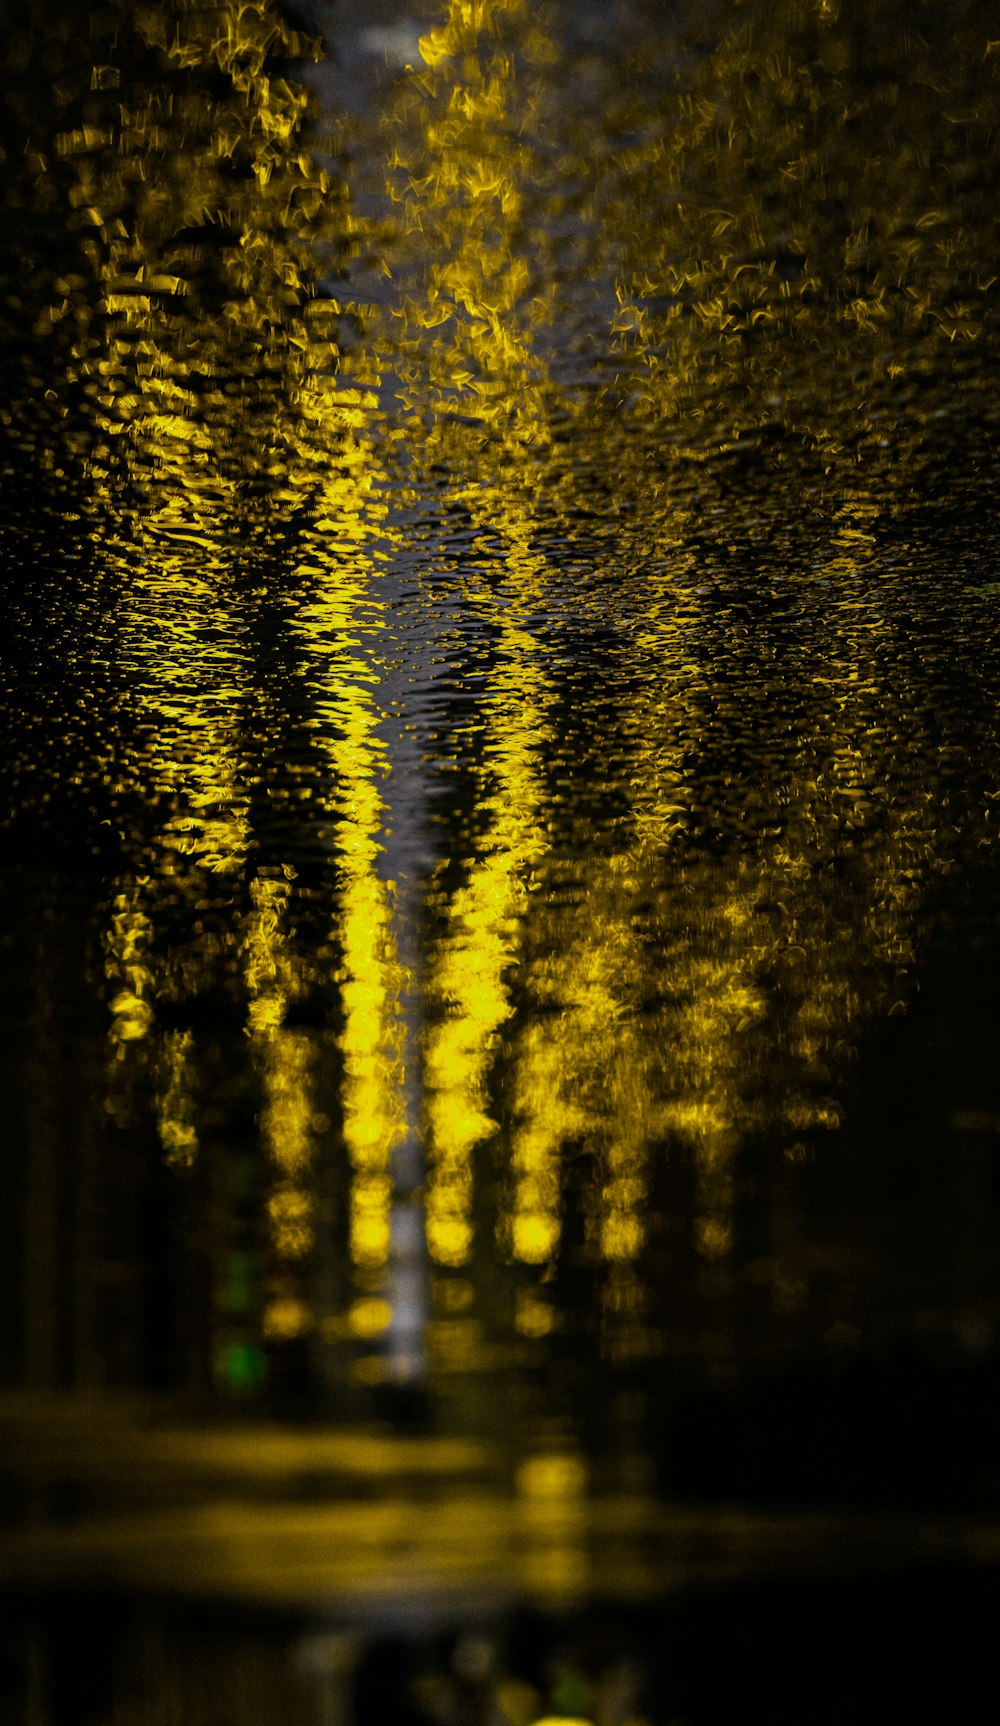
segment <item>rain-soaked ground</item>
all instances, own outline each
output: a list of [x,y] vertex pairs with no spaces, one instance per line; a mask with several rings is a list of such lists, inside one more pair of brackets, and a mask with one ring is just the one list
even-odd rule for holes
[[0,42],[0,673],[2,677],[0,1389],[0,1720],[13,1726],[522,1726],[553,1717],[605,1726],[870,1720],[961,1710],[991,1650],[978,1624],[1000,1561],[1000,874],[1000,537],[997,530],[1000,28],[987,0],[587,0],[350,0],[291,11],[245,0],[23,5]]

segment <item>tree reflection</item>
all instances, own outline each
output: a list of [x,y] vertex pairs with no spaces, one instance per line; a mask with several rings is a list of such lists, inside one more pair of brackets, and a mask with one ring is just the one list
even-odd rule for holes
[[[207,1272],[185,1318],[225,1395],[305,1378],[307,1398],[356,1411],[374,1386],[462,1379],[569,1358],[579,1336],[615,1369],[691,1347],[714,1359],[734,1349],[751,1265],[770,1302],[756,1346],[807,1334],[814,1260],[796,1196],[842,1115],[844,1085],[866,1026],[907,1006],[928,893],[984,831],[944,751],[974,737],[993,773],[995,728],[927,550],[919,490],[953,397],[990,423],[976,360],[991,338],[994,67],[972,8],[944,45],[845,5],[758,7],[656,42],[636,9],[605,59],[553,9],[454,0],[422,39],[422,63],[386,85],[371,144],[383,171],[382,208],[363,221],[316,139],[294,62],[307,48],[273,5],[111,8],[80,41],[56,30],[62,72],[40,117],[26,103],[39,36],[20,35],[22,166],[6,168],[9,199],[58,239],[38,249],[38,300],[10,323],[32,335],[9,415],[16,448],[43,369],[53,427],[41,465],[73,479],[74,529],[107,602],[86,649],[114,684],[114,714],[93,719],[92,770],[118,839],[100,910],[103,973],[78,985],[103,1004],[101,1132],[123,1135],[141,1162],[154,1132],[185,1242]],[[389,309],[346,342],[347,305],[317,285],[349,273],[361,245],[384,252]],[[409,726],[416,790],[406,803],[402,736]]]

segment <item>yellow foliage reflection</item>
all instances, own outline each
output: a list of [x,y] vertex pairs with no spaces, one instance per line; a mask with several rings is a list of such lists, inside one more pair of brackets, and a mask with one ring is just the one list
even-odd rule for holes
[[[530,0],[449,0],[420,41],[421,62],[378,86],[363,220],[312,139],[308,98],[292,64],[309,49],[271,2],[127,6],[115,0],[93,24],[18,170],[61,221],[59,256],[29,323],[60,358],[44,412],[64,425],[49,454],[78,480],[96,623],[87,648],[113,690],[96,769],[116,859],[102,886],[105,1111],[114,1133],[157,1135],[174,1190],[204,1208],[212,1234],[211,1357],[230,1386],[254,1389],[274,1355],[308,1359],[339,1390],[487,1370],[502,1318],[518,1363],[559,1348],[577,1271],[591,1279],[602,1349],[624,1362],[662,1347],[667,1295],[730,1293],[744,1259],[749,1155],[768,1165],[761,1186],[785,1194],[841,1121],[844,1081],[866,1024],[907,1007],[925,896],[977,818],[947,805],[933,667],[918,650],[953,575],[914,574],[924,464],[940,401],[975,401],[989,446],[997,417],[977,377],[992,284],[969,221],[949,216],[967,178],[996,167],[995,57],[959,30],[942,66],[914,31],[901,42],[898,79],[866,71],[866,8],[748,4],[685,49],[679,16],[658,35],[623,7],[628,42],[576,34]],[[772,1298],[792,1311],[811,1275],[792,1206],[773,1201],[785,1264]],[[326,296],[317,282],[383,269],[383,307]]]
[[469,420],[517,446],[544,434],[545,372],[537,354],[535,337],[552,313],[552,291],[533,267],[526,232],[526,191],[536,171],[531,137],[537,120],[537,70],[557,53],[541,19],[525,0],[449,0],[444,21],[420,39],[426,69],[410,74],[389,117],[394,139],[387,189],[399,208],[394,231],[400,288],[394,337],[404,410],[434,438]]
[[[259,862],[252,807],[265,794],[246,739],[260,678],[259,610],[276,578],[274,621],[297,657],[312,730],[327,757],[326,808],[317,809],[339,871],[339,910],[330,933],[340,964],[343,1135],[350,1163],[349,1254],[362,1274],[388,1259],[392,1152],[405,1130],[399,997],[406,978],[393,953],[390,889],[379,874],[383,746],[368,639],[381,625],[371,586],[377,567],[369,446],[357,434],[368,402],[337,375],[336,303],[316,297],[307,245],[348,228],[341,194],[303,145],[306,94],[275,69],[275,54],[301,51],[275,9],[221,4],[137,13],[123,66],[94,70],[94,90],[115,92],[109,131],[86,126],[59,136],[56,148],[73,173],[69,199],[95,230],[81,245],[96,291],[74,290],[79,307],[72,362],[93,414],[81,449],[87,465],[96,556],[120,589],[115,635],[117,662],[128,681],[129,719],[142,741],[130,768],[163,821],[138,874],[122,882],[106,947],[112,987],[112,1108],[127,1121],[140,1079],[153,1083],[160,1140],[171,1163],[189,1168],[197,1155],[209,1044],[190,1027],[158,1029],[159,1008],[183,1020],[213,991],[242,1009],[260,1094],[257,1121],[270,1175],[264,1213],[269,1267],[258,1316],[263,1338],[284,1343],[314,1323],[305,1277],[316,1246],[315,1137],[325,1034],[288,1020],[324,980],[314,957],[300,948],[292,928],[295,866]],[[289,514],[296,523],[291,565],[283,570],[272,537]]]
[[400,1002],[408,980],[395,952],[391,888],[379,871],[384,806],[378,784],[385,770],[385,744],[378,731],[383,715],[372,691],[378,675],[371,655],[383,627],[377,601],[377,556],[386,554],[374,544],[381,512],[373,499],[364,443],[349,444],[342,477],[323,485],[317,522],[304,536],[303,555],[295,576],[303,593],[294,624],[305,649],[317,737],[331,759],[333,838],[342,879],[338,936],[343,956],[339,982],[345,1023],[339,1042],[344,1056],[343,1131],[353,1170],[350,1210],[350,1251],[355,1264],[371,1271],[387,1262],[390,1246],[391,1157],[407,1132],[404,1084],[404,1036]]
[[[549,735],[545,711],[549,693],[543,652],[522,620],[537,601],[544,570],[507,489],[475,498],[476,509],[507,542],[501,585],[493,590],[484,582],[484,616],[497,630],[490,687],[481,711],[482,761],[486,782],[475,813],[485,829],[465,883],[450,896],[445,911],[445,931],[431,956],[426,990],[429,1010],[435,1019],[425,1041],[424,1064],[428,1141],[426,1224],[429,1253],[439,1264],[456,1267],[466,1262],[473,1247],[472,1196],[474,1149],[498,1130],[490,1110],[488,1084],[503,1025],[512,1015],[509,981],[519,962],[520,939],[534,881],[533,870],[547,846],[539,808],[542,796],[539,752]],[[558,1173],[543,1174],[548,1153],[525,1139],[514,1156],[522,1165],[515,1231],[518,1255],[534,1262],[548,1255],[558,1236]],[[529,1245],[534,1232],[544,1234],[548,1249],[540,1255]]]
[[[945,216],[950,195],[973,161],[995,160],[995,64],[974,11],[949,23],[947,48],[900,7],[883,8],[879,18],[855,5],[805,7],[783,0],[726,17],[690,75],[665,94],[662,82],[638,73],[628,96],[630,136],[617,177],[591,194],[609,252],[619,258],[614,332],[617,354],[636,386],[635,411],[692,452],[758,448],[759,441],[794,436],[816,445],[830,462],[899,432],[902,379],[912,384],[935,363],[955,363],[948,349],[981,342],[987,318],[990,270],[983,267],[979,233]],[[831,417],[823,356],[843,356],[844,412]],[[683,50],[666,40],[644,57]]]

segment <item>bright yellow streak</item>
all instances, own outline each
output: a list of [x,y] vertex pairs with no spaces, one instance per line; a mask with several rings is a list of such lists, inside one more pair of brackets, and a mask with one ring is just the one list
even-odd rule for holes
[[[384,531],[383,512],[375,501],[366,445],[348,439],[339,476],[324,479],[315,524],[306,534],[296,578],[304,597],[295,615],[295,628],[307,653],[319,738],[331,755],[334,815],[330,836],[340,873],[338,937],[343,957],[339,981],[345,1021],[339,1042],[344,1058],[343,1129],[352,1171],[349,1236],[352,1260],[359,1269],[374,1270],[387,1262],[390,1242],[391,1157],[407,1131],[402,999],[410,980],[396,956],[391,890],[378,871],[385,806],[379,784],[386,770],[385,745],[378,732],[383,715],[372,690],[378,675],[362,649],[373,650],[385,625],[377,598],[378,531]],[[327,404],[330,430],[337,427],[338,393],[331,387]]]
[[[548,843],[538,815],[542,797],[539,751],[548,734],[545,710],[548,692],[544,657],[520,619],[534,603],[544,564],[532,550],[521,518],[501,493],[491,491],[475,503],[506,538],[505,603],[492,612],[500,630],[490,690],[482,710],[485,785],[479,808],[488,823],[481,855],[447,907],[447,930],[431,956],[426,994],[433,1018],[425,1040],[424,1068],[428,1143],[425,1208],[428,1251],[438,1265],[457,1267],[466,1262],[472,1250],[473,1150],[498,1130],[489,1108],[487,1088],[501,1027],[512,1012],[507,981],[519,961],[520,935],[528,909],[534,870]],[[528,1201],[531,1221],[554,1240],[558,1233],[558,1178],[542,1203],[537,1182]]]

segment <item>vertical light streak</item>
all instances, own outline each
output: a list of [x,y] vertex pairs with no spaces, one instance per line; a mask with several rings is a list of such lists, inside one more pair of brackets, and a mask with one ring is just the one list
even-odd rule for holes
[[548,845],[541,813],[545,795],[540,758],[548,730],[549,679],[543,646],[524,624],[544,575],[544,561],[532,551],[526,523],[499,494],[488,517],[508,542],[502,603],[491,602],[487,611],[497,630],[494,666],[479,722],[485,735],[483,770],[487,785],[477,811],[486,824],[477,859],[448,904],[445,930],[430,959],[427,992],[431,1023],[425,1038],[424,1071],[428,1141],[426,1216],[428,1248],[434,1262],[455,1268],[467,1262],[472,1251],[473,1154],[477,1145],[491,1138],[498,1125],[489,1112],[488,1083],[502,1025],[512,1016],[508,979],[519,964],[521,933],[537,866]]
[[[535,336],[551,310],[551,297],[525,253],[525,186],[534,173],[533,118],[538,99],[537,70],[553,47],[523,0],[449,0],[442,22],[420,40],[425,68],[408,76],[390,118],[398,142],[386,185],[397,206],[402,292],[392,343],[405,406],[433,446],[447,439],[460,472],[474,455],[476,472],[457,484],[463,505],[485,534],[501,533],[502,599],[484,599],[482,618],[493,634],[489,688],[476,723],[484,738],[483,787],[475,813],[484,830],[466,879],[452,896],[428,961],[423,1067],[427,1145],[425,1216],[429,1256],[443,1269],[466,1265],[474,1250],[474,1152],[496,1132],[488,1089],[503,1030],[513,1011],[510,993],[534,871],[547,843],[540,811],[544,796],[540,754],[548,733],[549,674],[544,650],[525,620],[544,580],[544,563],[531,548],[525,454],[546,439],[547,374],[535,351]],[[496,445],[488,459],[464,447],[470,425],[487,428]],[[512,466],[504,473],[495,459],[503,449]]]
[[[317,735],[330,758],[332,820],[329,834],[340,875],[339,921],[335,933],[341,949],[340,990],[344,1019],[339,1041],[343,1057],[343,1130],[352,1171],[349,1231],[351,1257],[358,1270],[371,1273],[385,1266],[390,1258],[394,1152],[406,1138],[404,993],[410,980],[397,955],[393,923],[393,889],[379,871],[385,808],[380,782],[387,771],[386,744],[379,731],[385,717],[376,697],[378,637],[384,625],[377,592],[379,519],[384,513],[373,487],[367,444],[348,437],[340,442],[339,475],[324,482],[315,525],[307,531],[295,579],[305,598],[296,610],[294,627],[305,648]],[[336,391],[330,391],[331,420],[336,411]]]
[[247,1032],[264,1089],[259,1121],[262,1143],[275,1177],[266,1203],[273,1262],[268,1302],[263,1315],[264,1336],[283,1342],[303,1332],[312,1316],[291,1272],[306,1259],[315,1239],[312,1181],[314,1104],[311,1085],[312,1039],[308,1032],[285,1024],[287,1010],[302,986],[286,931],[290,894],[288,879],[259,873],[251,885],[252,909],[243,933],[243,975],[248,1001]]

